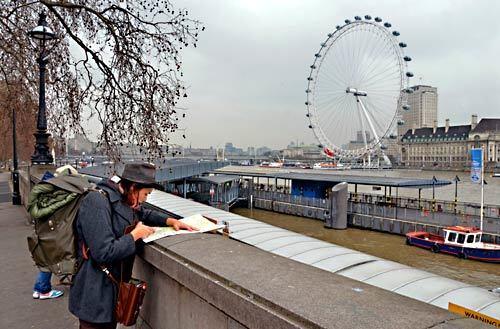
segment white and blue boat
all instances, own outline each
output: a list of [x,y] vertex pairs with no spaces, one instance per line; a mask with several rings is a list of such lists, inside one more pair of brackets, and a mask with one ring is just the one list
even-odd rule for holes
[[457,256],[461,258],[496,263],[500,263],[500,244],[485,243],[481,241],[482,233],[480,229],[474,227],[452,226],[443,229],[444,236],[437,235],[422,231],[418,232],[410,232],[406,234],[406,244],[428,249],[436,253],[441,252]]

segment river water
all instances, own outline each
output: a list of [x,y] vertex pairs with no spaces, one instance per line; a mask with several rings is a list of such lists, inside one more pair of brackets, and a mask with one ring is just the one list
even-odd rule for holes
[[424,249],[406,245],[404,236],[352,228],[340,230],[325,229],[321,221],[271,212],[257,209],[237,208],[231,212],[270,224],[325,241],[379,257],[390,260],[473,285],[489,289],[500,287],[500,264],[493,264],[461,259],[457,257],[443,254],[436,254]]

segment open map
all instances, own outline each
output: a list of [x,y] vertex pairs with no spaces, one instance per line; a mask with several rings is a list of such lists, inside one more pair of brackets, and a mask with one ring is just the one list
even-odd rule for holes
[[155,233],[142,240],[147,243],[155,240],[173,235],[184,234],[200,233],[212,231],[224,228],[224,225],[216,224],[204,217],[200,214],[196,214],[179,220],[191,226],[199,229],[198,231],[194,231],[182,230],[175,231],[172,227],[155,227]]

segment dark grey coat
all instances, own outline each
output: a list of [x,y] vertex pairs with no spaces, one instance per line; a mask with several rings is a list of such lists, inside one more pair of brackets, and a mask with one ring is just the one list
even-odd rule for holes
[[120,276],[120,265],[123,260],[123,278],[126,279],[130,277],[137,246],[140,242],[135,243],[131,234],[124,235],[124,230],[136,220],[142,220],[146,225],[155,226],[165,226],[167,216],[155,211],[143,209],[136,211],[121,201],[121,195],[113,182],[107,181],[98,184],[98,187],[107,192],[108,196],[98,192],[90,192],[83,199],[80,207],[76,223],[76,233],[78,241],[78,258],[82,260],[82,242],[89,248],[90,260],[83,261],[80,270],[74,277],[69,298],[69,311],[80,319],[94,323],[105,323],[115,321],[113,312],[117,294],[117,290],[112,282],[101,269],[100,265],[104,265],[109,268],[115,278],[119,280]]

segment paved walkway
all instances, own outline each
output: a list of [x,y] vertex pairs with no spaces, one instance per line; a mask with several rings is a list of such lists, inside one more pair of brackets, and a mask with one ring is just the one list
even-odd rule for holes
[[[32,298],[32,290],[35,278],[38,272],[32,260],[28,250],[26,237],[31,233],[31,227],[28,223],[28,217],[23,206],[13,206],[9,197],[10,191],[8,182],[10,177],[10,173],[0,173],[0,292],[0,328],[11,329],[21,329],[34,328],[39,329],[68,328],[78,328],[78,321],[67,309],[68,302],[69,288],[65,286],[54,286],[64,291],[64,295],[58,299],[50,300],[36,300]],[[53,283],[57,281],[54,277]]]

